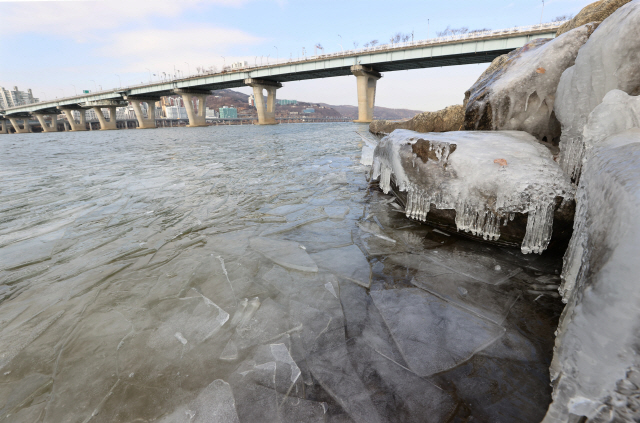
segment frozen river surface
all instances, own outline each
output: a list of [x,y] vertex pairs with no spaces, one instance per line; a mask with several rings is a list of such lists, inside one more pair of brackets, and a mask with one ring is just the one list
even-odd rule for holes
[[0,136],[0,422],[41,422],[540,422],[550,400],[548,369],[559,308],[558,300],[544,293],[558,282],[559,261],[469,241],[408,220],[393,199],[368,186],[367,169],[359,164],[361,141],[354,124],[294,124],[269,127],[242,126]]

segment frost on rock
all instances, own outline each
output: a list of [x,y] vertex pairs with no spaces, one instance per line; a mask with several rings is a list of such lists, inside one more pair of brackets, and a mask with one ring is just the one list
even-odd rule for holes
[[373,168],[373,179],[379,178],[381,190],[386,193],[390,192],[392,179],[399,190],[407,192],[406,216],[425,222],[431,203],[438,209],[455,209],[457,228],[489,240],[497,240],[500,236],[500,226],[508,223],[515,213],[528,213],[526,233],[521,246],[522,253],[540,253],[545,250],[551,238],[554,211],[557,198],[572,199],[572,188],[569,180],[553,160],[551,153],[533,137],[525,132],[517,131],[483,132],[479,131],[418,134],[412,131],[398,130],[381,140],[377,148]]
[[585,25],[562,35],[555,39],[535,39],[518,49],[506,55],[498,57],[466,93],[465,130],[520,130],[530,133],[539,139],[557,143],[560,133],[560,127],[553,112],[556,90],[562,73],[573,64],[579,49],[587,40],[593,29],[593,25]]
[[554,110],[556,115],[562,126],[562,134],[560,142],[560,165],[574,180],[579,179],[584,150],[583,131],[590,113],[600,104],[607,93],[615,88],[632,95],[640,95],[640,2],[632,1],[619,9],[601,23],[578,53],[574,65],[564,72],[559,82]]
[[640,228],[637,217],[640,213],[640,129],[634,128],[612,136],[594,146],[585,162],[576,197],[577,205],[573,236],[565,258],[561,291],[567,304],[559,322],[551,374],[555,384],[553,399],[544,423],[568,422],[570,414],[587,417],[587,422],[614,421],[638,421],[640,378],[637,371],[640,361],[637,351],[640,340],[637,329],[640,323],[640,291],[638,283],[640,248]]

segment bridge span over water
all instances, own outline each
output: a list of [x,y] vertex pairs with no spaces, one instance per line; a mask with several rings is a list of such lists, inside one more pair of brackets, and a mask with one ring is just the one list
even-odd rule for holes
[[[246,86],[253,87],[259,124],[277,124],[275,117],[276,91],[285,82],[349,75],[356,76],[358,97],[359,119],[355,122],[371,122],[373,115],[376,85],[383,72],[490,62],[497,57],[522,46],[536,38],[554,38],[557,28],[564,22],[555,22],[496,31],[483,31],[412,42],[379,45],[374,47],[308,57],[298,60],[281,60],[265,66],[258,65],[212,73],[201,73],[178,79],[169,79],[140,85],[111,89],[93,93],[7,108],[0,111],[0,133],[8,133],[7,118],[17,133],[29,132],[28,117],[35,116],[41,124],[45,132],[57,131],[57,114],[64,113],[72,130],[86,130],[86,123],[83,111],[90,108],[95,110],[103,130],[117,128],[115,119],[107,119],[101,110],[109,109],[109,116],[116,116],[116,108],[132,104],[140,128],[156,127],[155,116],[147,116],[140,104],[147,102],[150,106],[163,96],[182,95],[189,120],[189,126],[206,126],[205,98],[216,90]],[[51,122],[47,124],[46,115]]]

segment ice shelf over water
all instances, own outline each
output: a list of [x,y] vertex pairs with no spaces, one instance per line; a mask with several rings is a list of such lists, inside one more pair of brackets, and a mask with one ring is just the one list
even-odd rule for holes
[[522,253],[540,253],[546,249],[552,234],[553,215],[558,198],[571,199],[573,194],[571,183],[554,161],[551,153],[532,136],[521,131],[467,131],[424,134],[406,130],[397,130],[381,140],[376,149],[372,173],[373,179],[380,179],[380,186],[385,193],[390,192],[392,180],[399,190],[407,192],[406,216],[424,221],[432,203],[438,209],[455,209],[457,228],[492,241],[500,237],[500,226],[508,223],[515,213],[528,213],[526,234],[521,246]]
[[527,292],[539,284],[558,285],[560,263],[549,258],[478,243],[407,220],[395,197],[370,189],[352,123],[157,129],[152,131],[106,131],[0,135],[0,337],[0,422],[25,423],[179,422],[254,423],[438,423],[450,421],[498,421],[540,423],[550,401],[548,366],[559,302],[550,295]]
[[584,151],[583,131],[590,113],[600,104],[607,93],[615,88],[632,95],[640,95],[640,71],[638,65],[640,61],[640,2],[636,0],[621,7],[601,23],[578,53],[574,65],[563,73],[558,86],[554,111],[562,126],[562,134],[560,144],[560,166],[574,179],[579,179]]

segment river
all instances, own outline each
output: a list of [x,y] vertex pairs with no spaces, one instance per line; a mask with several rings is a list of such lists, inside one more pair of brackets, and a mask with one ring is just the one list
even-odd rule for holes
[[105,131],[0,135],[0,422],[540,422],[550,401],[549,366],[561,303],[544,291],[558,283],[559,257],[530,255],[469,240],[407,219],[396,201],[368,185],[368,168],[359,164],[364,125],[333,123]]

